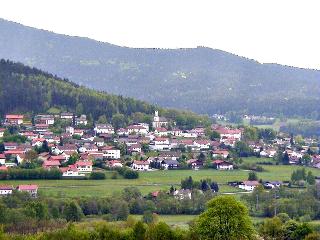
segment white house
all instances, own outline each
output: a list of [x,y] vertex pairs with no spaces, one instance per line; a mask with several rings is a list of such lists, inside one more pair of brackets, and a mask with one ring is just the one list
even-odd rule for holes
[[0,138],[2,138],[4,136],[5,128],[0,128]]
[[175,190],[173,193],[174,197],[177,199],[181,200],[186,199],[190,199],[192,198],[192,194],[191,190],[187,189],[182,189],[178,190]]
[[233,170],[233,164],[223,160],[216,160],[212,162],[216,165],[216,169],[219,170]]
[[213,130],[219,133],[221,139],[225,139],[232,138],[236,140],[236,141],[240,141],[241,140],[241,136],[242,134],[241,130],[237,129],[231,129],[224,127],[217,127],[219,128],[214,128]]
[[15,115],[9,114],[5,116],[5,122],[8,124],[14,125],[18,125],[23,124],[23,121],[24,115]]
[[6,158],[4,154],[0,154],[0,165],[5,165],[6,161]]
[[27,192],[33,197],[37,197],[38,185],[33,184],[31,185],[19,185],[17,188],[17,190],[23,192]]
[[82,115],[79,117],[75,118],[75,125],[78,125],[76,126],[81,125],[85,125],[85,127],[88,123],[86,116],[87,115]]
[[212,152],[212,156],[213,158],[220,157],[220,156],[224,158],[227,158],[229,154],[229,151],[225,150],[216,150]]
[[138,125],[131,125],[126,128],[127,129],[127,133],[129,134],[133,134],[134,133],[144,135],[148,134],[148,128],[144,127],[146,126]]
[[121,155],[121,151],[120,150],[115,148],[112,146],[106,146],[101,149],[102,153],[103,151],[103,156],[108,159],[120,159]]
[[169,139],[167,138],[155,138],[149,145],[150,149],[153,150],[169,150],[171,149],[171,145]]
[[122,165],[121,161],[117,160],[112,160],[107,162],[108,167],[113,168],[119,167],[123,167],[123,163]]
[[131,168],[134,170],[143,171],[148,171],[150,167],[150,163],[147,161],[133,161]]
[[209,149],[210,147],[211,142],[208,140],[196,140],[194,141],[193,142],[193,146],[199,149],[204,150]]
[[129,151],[132,153],[141,153],[142,152],[142,148],[140,144],[134,144],[129,147]]
[[65,112],[63,113],[61,113],[60,116],[61,119],[69,120],[73,120],[74,115],[72,114],[74,113]]
[[75,164],[76,168],[78,169],[79,173],[91,173],[92,171],[92,162],[88,161],[77,161]]
[[74,135],[74,129],[75,131],[74,127],[70,126],[66,127],[66,133],[71,134],[69,135]]
[[69,166],[61,168],[60,169],[61,173],[62,171],[62,176],[65,177],[75,177],[84,176],[84,174],[79,174],[79,172],[78,168],[74,165],[69,165]]
[[55,120],[53,115],[43,115],[42,114],[35,116],[35,118],[34,119],[36,123],[42,124],[53,125],[55,121]]
[[253,191],[255,187],[256,187],[260,184],[259,183],[258,181],[245,181],[241,183],[238,187],[241,189],[248,191]]
[[105,134],[114,134],[115,132],[113,126],[110,124],[96,124],[94,130],[96,134],[104,133]]
[[163,137],[168,135],[168,130],[166,128],[162,127],[159,127],[155,129],[154,134],[160,137]]
[[13,186],[4,185],[0,185],[0,196],[2,196],[12,194],[14,188],[13,187]]
[[183,132],[182,132],[181,136],[185,138],[197,138],[198,136],[199,135],[195,132],[189,131],[185,131]]

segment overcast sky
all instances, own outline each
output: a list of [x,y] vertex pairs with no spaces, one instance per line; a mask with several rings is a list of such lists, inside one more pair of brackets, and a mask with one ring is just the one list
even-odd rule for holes
[[227,51],[263,62],[271,62],[295,66],[320,69],[320,0],[195,0],[57,0],[1,0],[0,9],[0,17],[34,27],[70,35],[82,36],[123,46],[134,47],[147,47],[172,48],[206,46]]

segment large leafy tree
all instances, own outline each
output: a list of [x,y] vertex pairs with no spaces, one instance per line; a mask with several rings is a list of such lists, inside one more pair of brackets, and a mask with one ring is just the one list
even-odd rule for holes
[[214,239],[223,240],[227,239],[231,240],[235,239],[239,240],[246,239],[255,239],[256,235],[251,221],[249,217],[247,208],[240,202],[231,196],[219,196],[210,201],[209,201],[207,210],[199,216],[195,223],[194,230],[199,236],[200,239],[205,240]]

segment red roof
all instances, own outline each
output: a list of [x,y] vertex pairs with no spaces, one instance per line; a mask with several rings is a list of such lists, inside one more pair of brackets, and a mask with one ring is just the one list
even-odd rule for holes
[[155,141],[167,141],[169,139],[167,138],[163,138],[157,137],[156,136]]
[[12,115],[8,114],[10,115],[6,115],[6,119],[23,119],[24,117],[24,115]]
[[9,169],[5,166],[0,166],[0,171],[7,171]]
[[157,197],[160,191],[154,191],[156,192],[152,192],[151,194],[153,197]]
[[217,164],[221,164],[225,162],[226,161],[220,160],[214,160],[213,163],[219,165]]
[[25,151],[21,150],[8,150],[3,153],[6,155],[17,155],[24,154]]
[[4,154],[0,154],[0,159],[5,159],[5,155]]
[[255,186],[259,185],[259,182],[257,181],[244,181],[243,183],[248,186]]
[[62,161],[66,160],[65,156],[61,155],[57,155],[59,156],[50,156],[49,161]]
[[74,165],[68,165],[70,166],[60,168],[60,171],[63,173],[69,171],[78,172],[78,170],[76,166]]
[[92,166],[92,162],[90,161],[77,161],[75,165],[78,166]]
[[147,161],[139,161],[135,160],[133,163],[137,165],[148,165],[151,164]]
[[17,189],[21,191],[27,191],[36,190],[38,189],[38,185],[31,184],[29,185],[18,185]]
[[220,128],[215,129],[213,130],[221,134],[237,134],[241,133],[241,130],[237,129]]
[[217,151],[213,151],[213,154],[219,154],[224,155],[225,154],[229,154],[229,151],[225,150],[215,150]]
[[57,160],[50,161],[46,160],[47,161],[44,161],[42,166],[45,167],[56,167],[60,166],[60,162]]
[[0,185],[0,190],[13,190],[13,186],[5,185]]

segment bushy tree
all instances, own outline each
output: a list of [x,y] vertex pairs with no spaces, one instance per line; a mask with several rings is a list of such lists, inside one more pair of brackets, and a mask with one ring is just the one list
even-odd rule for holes
[[231,196],[219,196],[208,202],[208,209],[203,213],[197,219],[193,230],[199,235],[200,239],[227,239],[231,240],[240,239],[255,239],[255,233],[250,217],[249,217],[247,208],[240,202]]

